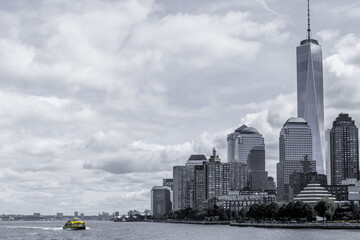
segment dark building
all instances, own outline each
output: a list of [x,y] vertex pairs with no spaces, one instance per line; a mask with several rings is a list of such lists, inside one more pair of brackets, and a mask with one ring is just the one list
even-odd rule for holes
[[333,123],[333,126],[330,133],[330,144],[331,178],[331,185],[340,185],[342,180],[351,179],[359,179],[359,163],[358,140],[358,129],[355,124],[355,123],[348,114],[341,113],[336,119]]
[[160,216],[167,215],[172,209],[172,204],[170,194],[171,196],[171,192],[170,188],[162,186],[155,186],[152,188],[151,195],[151,212],[153,216]]
[[318,174],[317,172],[306,172],[308,173],[300,172],[296,172],[291,175],[290,176],[290,192],[291,192],[290,196],[290,200],[294,200],[292,199],[297,196],[309,183],[319,183],[320,185],[325,187],[327,184],[327,179],[326,175],[322,174]]
[[206,170],[206,166],[205,164],[203,165],[199,165],[194,167],[194,187],[193,200],[193,204],[194,208],[201,208],[203,207],[203,203],[207,198],[207,187]]
[[248,156],[247,163],[249,176],[248,181],[248,187],[254,190],[265,190],[267,187],[267,180],[268,174],[265,170],[265,150],[264,146],[256,146],[254,147],[253,147]]
[[217,154],[216,156],[216,151],[214,147],[213,151],[213,155],[209,159],[209,161],[204,161],[202,165],[198,165],[194,166],[194,181],[193,208],[203,208],[204,206],[205,200],[215,197],[228,194],[230,189],[230,165],[227,163],[221,163],[221,160]]
[[230,172],[230,190],[233,191],[239,191],[247,186],[248,176],[248,171],[247,164],[238,162],[231,162],[230,164],[229,162]]
[[318,173],[314,171],[314,167],[313,162],[309,160],[307,156],[306,156],[303,161],[300,161],[302,168],[300,171],[294,172],[294,173],[290,175],[290,192],[289,196],[290,200],[293,200],[308,184],[312,184],[317,183],[323,186],[327,185],[327,176],[323,174],[318,174]]
[[349,185],[327,185],[329,186],[324,186],[336,199],[336,201],[347,201],[348,199],[348,189]]

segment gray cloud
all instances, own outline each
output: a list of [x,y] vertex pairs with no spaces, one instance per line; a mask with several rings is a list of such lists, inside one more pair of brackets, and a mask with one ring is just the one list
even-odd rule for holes
[[[149,208],[150,187],[161,184],[161,178],[172,177],[172,165],[183,165],[191,153],[210,154],[213,146],[217,147],[222,161],[226,161],[226,135],[243,123],[257,128],[264,136],[266,144],[267,169],[271,175],[275,175],[275,163],[279,160],[277,147],[279,131],[283,123],[296,113],[295,47],[306,34],[306,8],[301,0],[291,3],[280,0],[264,1],[180,1],[118,1],[82,0],[75,4],[71,1],[2,1],[0,19],[0,163],[0,203],[5,213],[34,213],[52,214],[59,212],[71,213],[76,210],[91,214],[108,211]],[[353,9],[356,14],[357,1],[350,0],[339,8],[335,1],[319,1],[313,4],[313,35],[321,38],[324,50],[326,121],[328,127],[339,112],[346,111],[356,120],[360,119],[357,77],[359,73],[359,29],[351,22],[356,16],[342,18],[344,9]],[[304,14],[298,10],[304,8]]]

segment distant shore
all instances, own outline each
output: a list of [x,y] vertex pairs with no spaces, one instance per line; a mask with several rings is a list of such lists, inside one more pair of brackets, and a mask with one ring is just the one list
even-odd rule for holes
[[325,222],[327,223],[320,222],[322,223],[316,222],[309,222],[307,223],[230,223],[230,226],[243,227],[247,227],[268,228],[277,228],[298,229],[359,229],[360,231],[360,223],[337,222]]
[[211,225],[228,225],[234,227],[245,227],[268,228],[274,228],[297,229],[360,229],[360,223],[340,222],[316,222],[298,223],[292,222],[294,223],[284,223],[278,222],[266,223],[262,223],[248,222],[238,223],[227,221],[191,221],[169,220],[153,220],[152,222],[168,223],[183,224],[188,224]]

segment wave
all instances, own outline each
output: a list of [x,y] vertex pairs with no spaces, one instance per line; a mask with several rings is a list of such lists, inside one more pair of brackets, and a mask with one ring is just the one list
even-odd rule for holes
[[6,226],[7,228],[16,229],[34,229],[49,230],[54,230],[54,231],[58,230],[62,230],[64,228],[60,227],[43,227],[27,226]]

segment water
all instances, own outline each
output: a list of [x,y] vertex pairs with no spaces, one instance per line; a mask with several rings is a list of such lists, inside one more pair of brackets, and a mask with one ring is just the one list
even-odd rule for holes
[[87,221],[88,230],[78,231],[69,231],[61,229],[65,221],[50,221],[38,222],[24,221],[0,222],[0,239],[24,239],[28,240],[49,239],[64,239],[68,240],[83,239],[124,239],[131,240],[135,239],[148,240],[184,240],[188,239],[195,240],[223,240],[246,239],[289,240],[305,240],[309,239],[324,240],[353,239],[359,239],[360,235],[360,230],[306,230],[274,229],[247,228],[213,225],[197,225],[179,224],[157,223],[131,223],[100,221]]

